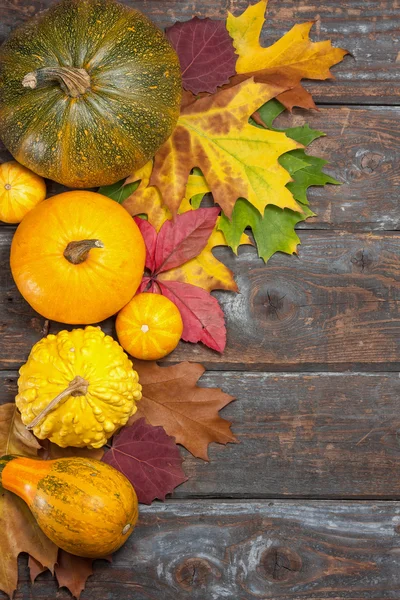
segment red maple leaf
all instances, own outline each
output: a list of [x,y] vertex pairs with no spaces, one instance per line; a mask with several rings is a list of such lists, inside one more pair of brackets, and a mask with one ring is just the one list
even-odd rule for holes
[[129,427],[124,427],[113,439],[111,449],[104,456],[102,460],[120,471],[130,480],[136,491],[140,503],[149,504],[155,499],[165,500],[166,494],[170,493],[187,479],[182,469],[182,459],[178,448],[173,437],[168,436],[163,428],[159,426],[155,427],[146,423],[146,419],[142,418]]
[[165,295],[177,306],[180,311],[184,326],[182,339],[193,343],[202,342],[209,347],[222,353],[226,344],[226,331],[223,313],[216,299],[200,287],[178,281],[162,280],[158,279],[159,275],[169,270],[178,268],[190,260],[198,256],[205,247],[215,225],[220,209],[216,208],[201,208],[176,216],[175,220],[166,220],[158,233],[149,222],[137,217],[135,221],[141,230],[146,246],[146,273],[139,288],[138,293],[145,291]]

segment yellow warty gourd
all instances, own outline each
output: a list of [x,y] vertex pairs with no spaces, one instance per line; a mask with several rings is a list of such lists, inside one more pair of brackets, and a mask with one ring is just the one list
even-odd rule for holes
[[141,387],[138,381],[138,375],[120,345],[111,337],[106,335],[97,327],[88,326],[84,329],[76,329],[70,332],[63,331],[56,335],[49,335],[40,341],[33,347],[27,362],[20,370],[18,385],[19,393],[15,399],[24,423],[40,439],[48,439],[62,447],[69,446],[99,448],[137,411],[136,402],[141,399]]

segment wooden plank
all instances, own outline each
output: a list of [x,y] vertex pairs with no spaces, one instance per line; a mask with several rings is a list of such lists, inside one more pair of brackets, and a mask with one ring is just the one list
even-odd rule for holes
[[400,175],[399,171],[400,157],[400,109],[394,108],[330,107],[320,107],[319,112],[294,109],[294,114],[284,113],[276,120],[276,126],[283,128],[309,123],[310,127],[325,132],[327,136],[317,139],[306,152],[329,161],[325,170],[343,184],[339,186],[311,187],[308,193],[310,204],[318,216],[308,220],[299,228],[312,229],[341,229],[355,231],[363,231],[400,230]]
[[[139,525],[124,547],[115,556],[112,564],[97,564],[94,575],[89,580],[81,600],[115,599],[134,600],[183,600],[190,597],[196,600],[251,600],[255,598],[277,600],[341,600],[394,599],[400,596],[399,541],[400,505],[396,502],[374,503],[296,502],[170,502],[142,508]],[[40,576],[33,587],[30,582],[24,558],[21,562],[19,588],[13,599],[66,600],[72,597],[65,589],[58,592],[50,573]],[[7,597],[0,593],[1,600]]]
[[304,232],[298,260],[284,255],[275,255],[266,266],[257,258],[255,249],[246,247],[235,258],[224,249],[217,250],[215,254],[232,269],[238,283],[240,294],[217,293],[226,317],[229,338],[226,350],[221,357],[204,347],[181,344],[166,361],[194,360],[203,362],[208,369],[271,370],[281,371],[356,370],[389,371],[399,369],[400,331],[400,238],[397,234],[368,235],[328,232]]
[[[400,230],[399,191],[400,136],[400,108],[323,107],[319,112],[295,110],[293,115],[286,113],[277,120],[277,126],[282,128],[307,123],[312,127],[326,132],[328,136],[314,142],[308,152],[330,161],[326,170],[344,185],[338,186],[329,185],[322,188],[310,188],[309,195],[311,206],[318,216],[301,225],[303,229],[344,229],[356,231]],[[49,196],[67,189],[53,182],[48,182]],[[0,143],[0,162],[10,160],[11,157]],[[385,181],[385,194],[382,193],[382,181]]]
[[[276,255],[266,266],[256,255],[255,249],[248,247],[241,249],[237,258],[226,248],[217,249],[215,254],[233,270],[240,289],[240,294],[221,292],[217,294],[226,316],[228,332],[228,342],[226,350],[222,356],[201,346],[182,343],[165,361],[172,362],[187,360],[201,361],[208,369],[298,371],[366,370],[389,371],[399,370],[400,328],[400,237],[395,234],[356,234],[314,231],[301,233],[300,260],[284,255]],[[35,314],[15,288],[8,266],[8,259],[12,230],[3,228],[0,237],[0,329],[2,340],[0,351],[0,369],[17,369],[25,360],[31,347],[47,330],[44,319]],[[66,326],[52,323],[49,330],[55,332]],[[112,321],[104,324],[105,330],[112,333]]]
[[[399,94],[400,74],[397,63],[400,20],[400,7],[392,0],[371,0],[366,4],[364,0],[326,0],[322,3],[311,0],[269,0],[268,22],[264,29],[262,39],[264,46],[273,43],[295,24],[315,20],[312,36],[313,41],[331,39],[334,45],[347,48],[352,54],[333,70],[338,81],[311,84],[310,88],[319,102],[329,102],[377,104],[399,104]],[[125,2],[143,11],[161,27],[169,26],[177,20],[186,20],[194,16],[224,19],[228,10],[239,15],[249,4],[248,0],[158,0],[129,0]],[[36,13],[52,4],[52,0],[14,0],[10,2],[3,2],[0,29],[0,41],[4,40],[14,28]]]
[[[185,472],[191,479],[175,491],[174,498],[210,497],[215,498],[275,498],[279,497],[316,498],[400,499],[400,471],[398,434],[400,426],[399,408],[400,380],[397,373],[361,374],[286,374],[207,372],[200,382],[203,386],[220,387],[238,399],[221,413],[227,419],[233,422],[233,429],[240,442],[226,447],[213,444],[210,448],[210,464],[200,461],[183,451]],[[1,372],[0,377],[0,403],[13,402],[17,389],[15,372]]]

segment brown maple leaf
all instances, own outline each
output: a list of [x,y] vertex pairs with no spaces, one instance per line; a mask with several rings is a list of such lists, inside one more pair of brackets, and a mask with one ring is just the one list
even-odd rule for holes
[[[3,490],[0,496],[0,528],[2,532],[1,541],[0,564],[0,589],[11,596],[16,588],[18,579],[18,557],[21,552],[25,552],[31,555],[39,563],[52,571],[57,558],[58,548],[44,535],[26,504],[19,498],[10,492]],[[14,454],[31,457],[37,457],[40,446],[35,437],[23,425],[15,404],[10,403],[0,407],[0,455]]]
[[[82,592],[85,588],[87,580],[93,573],[93,564],[95,559],[89,558],[84,558],[72,555],[67,552],[60,550],[55,568],[55,573],[60,587],[67,587],[73,596],[79,599]],[[112,563],[112,557],[110,556],[102,559]]]
[[[11,596],[16,588],[18,579],[18,555],[22,552],[29,553],[29,565],[31,578],[33,582],[39,574],[47,570],[56,573],[60,586],[66,586],[77,598],[83,589],[90,572],[92,560],[73,557],[74,568],[68,567],[72,559],[61,558],[65,553],[57,548],[42,532],[27,505],[17,496],[3,489],[0,495],[0,527],[3,532],[1,540],[0,565],[0,589]],[[11,403],[0,406],[0,456],[11,454],[46,459],[52,459],[70,456],[89,456],[100,459],[104,451],[73,448],[63,449],[46,441],[41,446],[36,438],[26,429],[16,408],[15,404]],[[59,557],[57,566],[57,554]]]
[[208,445],[213,442],[224,444],[237,441],[230,429],[231,423],[219,416],[218,411],[231,402],[234,398],[217,388],[202,388],[197,385],[198,380],[203,374],[205,370],[201,364],[185,362],[169,367],[160,367],[154,362],[135,361],[135,367],[139,374],[143,396],[139,404],[137,413],[130,419],[130,423],[144,417],[149,424],[156,426],[162,426],[169,435],[175,437],[176,442],[187,448],[194,456],[208,460]]
[[[67,587],[71,594],[79,600],[81,594],[85,587],[87,580],[93,573],[93,564],[95,559],[91,558],[84,558],[72,555],[62,550],[59,550],[57,561],[54,570],[60,587]],[[31,582],[34,583],[38,576],[48,569],[31,556],[29,556],[28,566],[30,571]],[[112,563],[112,556],[102,559]]]

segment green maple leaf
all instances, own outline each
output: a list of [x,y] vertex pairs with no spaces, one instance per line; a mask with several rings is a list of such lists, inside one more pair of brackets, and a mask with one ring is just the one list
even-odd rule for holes
[[[323,186],[328,183],[333,184],[340,184],[337,180],[322,171],[323,167],[327,164],[327,161],[313,156],[307,155],[303,149],[298,149],[285,154],[279,160],[280,164],[291,174],[293,181],[288,183],[286,187],[290,190],[297,201],[303,204],[308,204],[307,191],[310,186]],[[295,161],[301,162],[305,165],[297,169]]]
[[[259,117],[267,129],[274,131],[284,132],[290,138],[306,146],[307,146],[313,141],[318,138],[326,135],[325,133],[317,130],[311,129],[308,124],[300,126],[284,129],[278,129],[273,127],[273,121],[286,109],[280,102],[275,99],[272,99],[263,105],[257,112]],[[259,127],[263,127],[252,119],[251,120],[252,125]]]
[[240,198],[235,205],[231,222],[223,214],[221,218],[219,228],[223,233],[228,244],[236,253],[240,242],[241,236],[246,228],[250,227],[257,245],[258,254],[266,263],[274,253],[279,251],[289,254],[295,253],[300,240],[295,230],[295,226],[300,222],[315,215],[308,207],[304,206],[304,214],[287,209],[281,209],[273,205],[267,205],[263,218],[259,213],[247,200]]
[[111,185],[101,187],[98,189],[98,193],[102,194],[117,202],[121,204],[139,187],[140,181],[133,182],[125,185],[126,178]]
[[282,157],[283,161],[281,163],[289,172],[293,176],[293,181],[288,183],[286,187],[290,190],[297,201],[303,204],[308,204],[307,191],[310,186],[323,186],[328,183],[337,185],[341,183],[321,170],[328,163],[325,160],[312,156],[307,155],[304,150],[295,150],[296,158],[308,162],[308,166],[292,172],[284,163],[285,155]]
[[[293,180],[286,185],[302,208],[302,212],[297,212],[287,209],[281,209],[273,205],[267,205],[263,216],[248,202],[242,198],[238,199],[235,205],[231,220],[222,214],[219,224],[219,228],[223,233],[229,246],[236,252],[240,243],[241,236],[246,228],[251,228],[256,243],[259,256],[267,262],[274,253],[279,251],[289,254],[295,253],[300,240],[295,230],[295,226],[315,214],[308,207],[307,191],[310,186],[317,185],[322,186],[327,183],[338,184],[336,180],[322,171],[327,162],[317,157],[307,155],[303,149],[297,149],[289,152],[280,157],[279,162],[290,174]],[[307,125],[286,129],[285,134],[306,146],[325,133],[312,129]],[[273,129],[273,120],[285,109],[277,100],[271,100],[257,112],[267,127]]]

